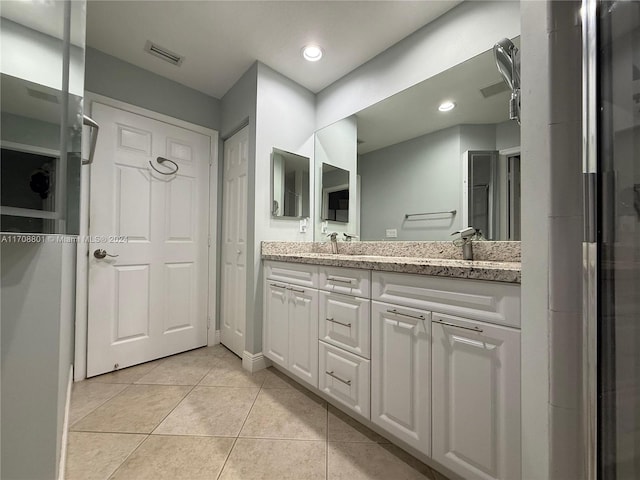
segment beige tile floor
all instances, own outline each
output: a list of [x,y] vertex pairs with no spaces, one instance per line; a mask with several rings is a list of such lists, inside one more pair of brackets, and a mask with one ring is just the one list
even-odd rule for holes
[[240,359],[221,346],[196,350],[93,378],[74,385],[71,404],[66,473],[66,480],[162,480],[234,479],[357,480],[379,479],[384,480],[418,479],[447,480],[443,476],[391,444],[377,434],[330,406],[326,402],[273,369],[263,370],[252,375],[242,369]]

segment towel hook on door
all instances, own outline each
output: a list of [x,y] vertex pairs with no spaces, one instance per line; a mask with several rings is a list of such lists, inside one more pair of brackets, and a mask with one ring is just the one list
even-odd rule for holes
[[177,173],[179,169],[179,167],[177,163],[172,160],[162,157],[158,156],[156,161],[160,164],[161,164],[165,162],[169,162],[175,166],[175,170],[171,172],[163,172],[159,170],[155,167],[151,161],[149,161],[150,166],[157,172],[163,175],[172,175]]

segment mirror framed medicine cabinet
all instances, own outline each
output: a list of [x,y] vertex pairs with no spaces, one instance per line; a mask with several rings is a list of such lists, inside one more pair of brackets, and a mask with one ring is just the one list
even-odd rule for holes
[[297,219],[310,217],[310,200],[311,196],[310,171],[310,158],[279,149],[273,147],[271,157],[271,217],[278,219]]
[[350,192],[349,187],[349,171],[345,169],[326,163],[322,163],[322,212],[321,219],[324,221],[330,221],[340,223],[348,223],[350,203],[349,196]]
[[[451,240],[451,233],[467,226],[479,227],[484,237],[490,240],[520,240],[520,128],[517,122],[508,119],[510,92],[496,66],[492,50],[488,50],[316,132],[316,172],[322,172],[324,151],[340,157],[340,165],[348,169],[354,190],[351,195],[350,230],[357,231],[360,239],[366,241],[392,240],[417,241]],[[490,152],[488,164],[481,167],[481,160],[468,162],[468,152]],[[480,195],[480,184],[476,185],[475,193],[468,190],[469,186],[482,180],[483,167],[488,167],[485,191]],[[325,195],[324,186],[316,182],[315,201],[322,205]],[[454,109],[443,112],[438,107],[446,101],[454,103]],[[325,240],[326,234],[319,228],[314,236],[317,241]],[[351,120],[355,126],[352,131],[345,129],[343,123]],[[325,220],[324,207],[318,214]],[[519,36],[512,40],[519,47]]]

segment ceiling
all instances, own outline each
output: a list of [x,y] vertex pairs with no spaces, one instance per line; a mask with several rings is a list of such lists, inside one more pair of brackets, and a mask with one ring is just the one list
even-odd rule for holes
[[[217,98],[221,98],[251,65],[258,60],[316,93],[367,61],[460,3],[460,0],[422,1],[265,1],[117,1],[89,0],[87,7],[87,44],[96,49]],[[185,58],[181,66],[177,67],[145,52],[144,47],[147,39]],[[324,48],[324,57],[317,63],[306,62],[301,55],[302,46],[314,42]]]
[[[489,50],[357,113],[358,135],[358,153],[363,154],[449,127],[462,124],[492,124],[509,120],[509,102],[510,94],[497,69],[492,50]],[[485,99],[480,90],[493,85],[500,87],[504,86],[504,90]],[[438,112],[438,106],[445,100],[453,101],[457,106],[449,112]],[[519,37],[513,41],[519,48]]]

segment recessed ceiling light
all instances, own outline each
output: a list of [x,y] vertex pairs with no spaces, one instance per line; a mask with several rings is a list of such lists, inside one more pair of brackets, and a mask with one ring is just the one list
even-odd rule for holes
[[313,62],[320,60],[323,56],[323,52],[322,48],[316,45],[306,45],[302,50],[302,54],[304,58],[308,61]]
[[442,112],[446,112],[451,110],[455,107],[455,103],[454,103],[450,101],[446,101],[442,103],[439,105],[438,110]]

